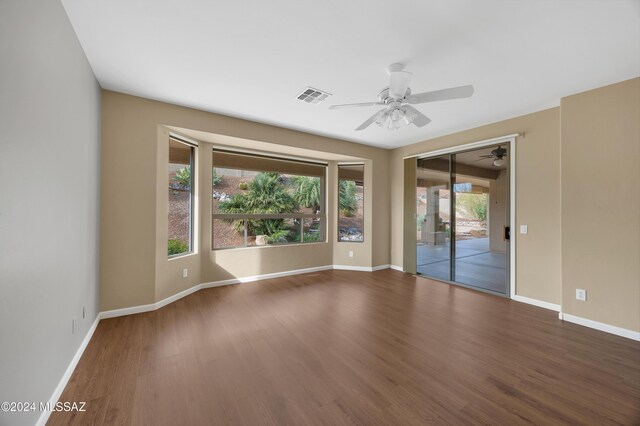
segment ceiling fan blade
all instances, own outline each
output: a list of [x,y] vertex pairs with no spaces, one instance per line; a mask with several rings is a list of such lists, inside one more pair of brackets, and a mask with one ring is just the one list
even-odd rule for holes
[[385,103],[383,102],[366,102],[364,103],[342,104],[329,106],[329,109],[340,109],[356,107],[361,107],[376,106],[385,105]]
[[371,124],[375,122],[377,117],[380,112],[381,111],[379,111],[374,114],[368,119],[355,129],[357,131],[363,130],[370,126]]
[[430,123],[432,120],[411,105],[406,105],[403,107],[405,111],[409,111],[416,115],[414,119],[413,119],[412,123],[418,127],[422,127]]
[[430,102],[454,99],[465,98],[472,96],[474,92],[474,89],[472,85],[461,86],[416,94],[413,94],[405,101],[411,104],[418,104]]
[[391,71],[390,74],[390,79],[389,96],[394,99],[404,99],[408,87],[412,76],[412,73],[405,71]]
[[488,154],[490,155],[484,155],[478,156],[481,158],[492,158],[495,156],[492,154]]

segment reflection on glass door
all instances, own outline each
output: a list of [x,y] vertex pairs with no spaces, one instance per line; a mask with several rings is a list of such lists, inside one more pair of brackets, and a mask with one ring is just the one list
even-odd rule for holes
[[416,201],[417,225],[417,273],[444,280],[449,280],[450,273],[450,166],[449,156],[426,159],[419,159],[417,163],[417,197]]
[[426,276],[502,294],[509,294],[509,190],[508,143],[434,158],[417,160],[417,229],[418,233],[417,262],[417,272]]
[[454,214],[454,260],[452,281],[507,295],[509,287],[508,264],[508,242],[505,237],[504,232],[509,224],[509,172],[505,158],[509,152],[504,152],[503,161],[496,162],[496,158],[488,156],[498,147],[494,146],[452,155]]

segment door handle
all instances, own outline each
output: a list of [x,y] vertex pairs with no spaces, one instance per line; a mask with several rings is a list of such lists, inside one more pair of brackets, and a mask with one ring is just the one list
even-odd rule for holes
[[503,225],[503,241],[509,241],[510,239],[510,226]]

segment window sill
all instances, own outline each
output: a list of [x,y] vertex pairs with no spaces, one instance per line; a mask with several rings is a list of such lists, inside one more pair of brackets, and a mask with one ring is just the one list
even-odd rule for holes
[[193,252],[191,252],[178,254],[167,257],[167,261],[171,261],[184,258],[195,255],[196,255],[199,253],[191,251]]
[[320,242],[297,243],[287,244],[274,244],[258,246],[239,247],[219,248],[215,249],[211,249],[212,252],[232,251],[236,251],[252,249],[271,249],[275,248],[296,247],[313,245],[317,245],[328,244],[327,240]]

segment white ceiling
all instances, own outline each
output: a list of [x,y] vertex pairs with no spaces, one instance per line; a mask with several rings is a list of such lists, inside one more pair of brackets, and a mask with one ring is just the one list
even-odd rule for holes
[[180,136],[185,136],[197,141],[206,142],[213,144],[214,148],[225,149],[243,150],[254,153],[271,154],[279,154],[285,157],[295,158],[303,160],[320,160],[344,162],[361,161],[364,159],[338,153],[334,153],[314,150],[260,141],[251,140],[224,135],[210,133],[197,130],[181,128],[174,126],[165,126],[171,131]]
[[[382,147],[392,148],[559,105],[559,98],[640,75],[640,0],[408,0],[391,2],[379,0],[255,0],[237,1],[191,0],[62,0],[99,82],[103,88],[294,129]],[[401,61],[414,75],[410,86],[414,93],[473,83],[476,89],[473,98],[420,105],[416,107],[434,121],[422,128],[404,127],[394,132],[374,125],[361,132],[353,130],[377,109],[329,110],[331,104],[373,101],[380,90],[388,84],[386,65]],[[334,94],[327,101],[314,106],[295,99],[308,85]]]

